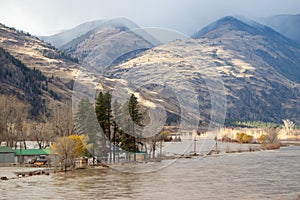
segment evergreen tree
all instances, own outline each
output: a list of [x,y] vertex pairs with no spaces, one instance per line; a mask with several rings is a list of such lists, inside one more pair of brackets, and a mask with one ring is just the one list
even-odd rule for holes
[[[142,131],[138,129],[143,126],[142,121],[142,116],[139,110],[139,104],[134,94],[131,94],[129,101],[128,101],[123,105],[122,112],[122,118],[121,116],[122,122],[122,130],[120,138],[121,146],[121,148],[125,150],[133,153],[138,152],[137,144],[137,138],[142,136],[138,133]],[[134,155],[134,160],[136,160],[135,153]]]
[[120,120],[121,114],[121,105],[115,100],[113,103],[112,109],[113,115],[112,128],[113,126],[113,139],[112,137],[113,145],[113,160],[115,163],[116,155],[116,148],[120,141],[119,132],[120,134],[120,129],[118,123],[119,118]]
[[104,96],[102,92],[100,92],[96,101],[96,103],[95,110],[98,121],[104,133],[105,133],[105,115],[104,115],[106,107],[105,109],[104,98]]
[[112,122],[112,116],[111,99],[111,94],[107,92],[106,92],[104,96],[105,110],[105,129],[108,137],[109,143],[110,162],[112,162],[112,144],[111,126]]
[[102,129],[104,134],[107,138],[109,142],[110,161],[111,162],[112,161],[111,142],[111,133],[112,117],[111,98],[111,94],[107,92],[104,94],[101,92],[100,92],[97,99],[95,109],[97,118],[100,125]]
[[[128,110],[129,108],[129,114],[132,120],[132,121],[130,124],[131,133],[134,137],[134,152],[136,152],[138,151],[136,143],[137,142],[137,138],[140,136],[142,136],[137,133],[137,127],[142,126],[142,117],[140,112],[139,111],[139,107],[137,97],[136,98],[134,94],[131,94],[129,101]],[[135,156],[134,155],[134,160],[136,160]]]
[[120,116],[121,130],[120,138],[121,148],[124,150],[130,152],[135,152],[136,150],[135,143],[135,139],[132,134],[132,123],[130,122],[129,105],[129,101],[127,101],[122,107],[121,118]]
[[99,145],[99,141],[101,141],[101,136],[98,123],[93,106],[89,101],[89,100],[85,98],[80,101],[78,105],[78,109],[75,115],[75,123],[78,134],[88,136],[88,143],[93,145],[92,146],[92,152],[94,159],[96,155],[101,155],[102,151],[102,147],[101,142]]
[[128,107],[129,107],[129,113],[132,120],[135,124],[139,126],[143,126],[142,120],[142,116],[139,110],[139,104],[137,98],[134,94],[131,94]]
[[83,99],[79,102],[78,106],[78,110],[76,114],[75,115],[75,120],[76,128],[78,133],[81,134],[90,135],[88,136],[94,135],[98,128],[98,122],[97,122],[93,106],[92,105],[89,101],[88,99]]
[[[137,133],[141,131],[137,128],[143,127],[142,120],[142,116],[139,110],[139,104],[137,98],[132,94],[127,102],[122,106],[117,102],[115,101],[112,107],[112,98],[110,93],[106,92],[107,93],[100,92],[97,98],[96,103],[95,109],[97,118],[100,125],[103,131],[109,142],[110,162],[115,161],[115,152],[117,144],[120,144],[121,148],[129,152],[139,152],[136,143],[136,138],[141,135]],[[112,147],[113,143],[113,155],[111,151]]]

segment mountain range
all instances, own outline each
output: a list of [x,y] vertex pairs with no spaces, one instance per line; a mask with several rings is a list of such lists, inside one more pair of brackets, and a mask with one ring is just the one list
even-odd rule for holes
[[[200,119],[204,121],[210,121],[212,104],[210,90],[206,82],[208,78],[220,79],[224,84],[224,91],[219,91],[226,94],[226,120],[253,120],[279,122],[287,118],[299,123],[300,115],[300,78],[299,59],[300,47],[296,39],[292,35],[284,34],[279,29],[275,30],[268,26],[246,19],[228,16],[221,19],[194,33],[190,38],[180,39],[164,44],[157,43],[154,36],[146,32],[136,32],[131,30],[139,27],[128,20],[122,19],[113,20],[109,22],[100,20],[83,24],[73,29],[49,37],[41,37],[45,42],[37,38],[4,26],[0,25],[0,45],[3,49],[1,54],[8,56],[9,66],[17,66],[11,60],[15,59],[33,71],[37,70],[45,78],[35,79],[41,90],[41,98],[53,103],[71,99],[72,84],[79,72],[85,71],[95,84],[99,84],[100,78],[102,87],[113,89],[119,84],[124,88],[128,88],[127,92],[137,92],[145,107],[160,105],[165,107],[169,117],[167,122],[178,122],[182,109],[190,110],[179,106],[178,94],[191,95],[186,101],[184,106],[199,104]],[[46,81],[50,78],[56,79],[55,83],[50,83],[52,91],[57,94],[55,99],[45,88]],[[130,91],[130,79],[142,85],[134,91]],[[1,83],[12,86],[14,81],[1,79]],[[2,89],[0,93],[10,93],[18,88],[12,90]],[[101,74],[101,78],[91,73],[91,69]],[[164,81],[158,81],[162,78],[168,82],[168,88],[164,87]],[[19,75],[19,81],[24,82],[23,75]],[[173,76],[171,72],[177,73],[181,77]],[[177,90],[177,94],[172,93],[172,88]],[[31,74],[27,76],[35,76]]]

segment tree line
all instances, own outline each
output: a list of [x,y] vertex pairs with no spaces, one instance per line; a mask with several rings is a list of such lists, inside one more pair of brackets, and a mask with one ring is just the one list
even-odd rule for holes
[[117,157],[116,152],[120,148],[125,151],[132,153],[135,153],[139,151],[138,144],[139,140],[136,126],[143,127],[142,115],[139,109],[139,104],[137,98],[133,93],[131,95],[124,105],[120,105],[117,101],[112,102],[112,95],[108,92],[104,93],[100,92],[96,100],[95,106],[92,105],[89,100],[84,98],[79,102],[77,111],[75,117],[76,128],[79,135],[84,134],[88,136],[89,140],[93,147],[93,154],[100,157],[107,155],[108,157],[108,162],[116,162]]
[[154,136],[150,138],[145,138],[142,133],[145,125],[138,99],[134,94],[130,94],[127,99],[122,105],[116,100],[112,101],[112,95],[108,92],[100,92],[97,97],[94,105],[93,106],[87,98],[81,99],[78,105],[78,109],[75,116],[75,124],[79,135],[84,134],[88,136],[88,144],[92,146],[92,154],[96,157],[101,157],[109,163],[116,162],[119,160],[119,151],[126,152],[126,161],[136,160],[136,153],[141,152],[146,153],[152,153],[152,158],[154,158],[157,144],[157,142],[163,140],[163,136],[160,134]]
[[67,103],[63,103],[52,105],[48,112],[43,112],[38,115],[35,120],[31,119],[30,110],[30,106],[19,100],[16,96],[10,95],[0,95],[0,145],[5,145],[14,148],[21,145],[23,149],[27,149],[27,145],[26,141],[34,141],[38,144],[38,148],[42,149],[50,146],[58,137],[71,135],[76,133],[74,124],[73,119],[71,106]]
[[[112,95],[108,92],[104,93],[100,92],[96,99],[95,105],[91,104],[88,99],[81,99],[77,107],[77,112],[73,114],[71,105],[67,103],[60,103],[51,106],[50,111],[42,113],[34,120],[29,117],[30,107],[14,96],[8,95],[0,95],[0,132],[0,145],[4,145],[9,146],[15,149],[19,148],[28,149],[27,141],[35,141],[40,149],[44,148],[51,147],[63,163],[74,163],[74,157],[79,155],[84,156],[93,156],[101,161],[112,163],[119,161],[120,152],[126,153],[126,161],[136,160],[136,153],[141,152],[146,152],[154,158],[158,142],[163,140],[163,134],[158,134],[149,138],[143,137],[144,121],[138,99],[134,94],[129,95],[126,102],[122,104],[116,101],[112,101]],[[78,148],[72,148],[77,145],[84,146],[78,153]],[[79,143],[77,135],[81,137],[83,143]]]

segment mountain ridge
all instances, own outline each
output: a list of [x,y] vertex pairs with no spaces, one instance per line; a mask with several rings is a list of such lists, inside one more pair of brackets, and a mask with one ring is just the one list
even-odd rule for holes
[[[201,76],[208,76],[219,77],[224,81],[227,100],[228,111],[226,115],[227,119],[236,120],[251,120],[280,122],[283,118],[289,118],[298,122],[300,118],[299,114],[300,108],[299,102],[300,98],[299,79],[299,69],[298,64],[300,61],[297,56],[300,52],[298,45],[294,45],[290,40],[269,28],[258,27],[253,27],[233,17],[227,17],[212,24],[198,37],[194,36],[195,39],[178,41],[153,48],[145,52],[140,56],[118,66],[112,67],[109,71],[113,78],[120,78],[125,77],[131,71],[137,73],[131,77],[137,82],[138,77],[143,77],[145,85],[151,84],[145,77],[153,77],[154,79],[159,76],[158,72],[151,70],[159,63],[165,63],[158,69],[164,73],[165,67],[171,68],[185,76],[196,89],[197,100],[203,103],[201,110],[206,119],[210,118],[210,110],[211,106],[208,99],[209,93]],[[168,102],[172,104],[177,104],[174,100],[153,95],[160,90],[158,86],[157,91],[152,91],[151,98],[158,99],[155,103],[163,104],[170,109],[172,109]],[[201,60],[209,61],[215,64],[203,69],[200,65],[205,65]],[[194,63],[200,62],[198,66],[188,63],[186,59]],[[172,87],[177,88],[179,83],[175,83]],[[148,94],[144,94],[143,98],[147,98]],[[179,111],[174,108],[173,113]]]
[[76,27],[60,32],[53,35],[47,36],[37,36],[41,39],[45,41],[50,43],[56,47],[59,48],[66,44],[72,40],[80,36],[97,27],[104,22],[102,21],[104,20],[96,20],[92,21],[77,25]]
[[[227,46],[235,50],[239,47],[238,42],[245,47],[245,43],[249,48],[250,46],[249,51],[263,58],[267,63],[271,65],[279,72],[293,81],[300,83],[300,72],[298,63],[300,63],[300,58],[295,55],[294,56],[295,52],[299,52],[300,45],[296,44],[291,40],[285,37],[279,33],[268,27],[262,25],[259,27],[255,26],[251,26],[233,17],[225,17],[213,23],[199,31],[194,34],[192,38],[197,38],[204,37],[212,39],[215,41],[222,37],[224,41],[228,40],[228,42],[232,44]],[[259,44],[253,40],[254,44],[246,40],[247,35],[250,37],[257,37],[267,42],[267,45]],[[239,39],[235,41],[232,39],[236,33]],[[279,55],[274,51],[275,49],[281,52],[284,55]],[[277,57],[281,59],[277,60]],[[283,66],[287,66],[284,69]],[[253,51],[255,47],[255,52]]]
[[[127,92],[138,92],[141,100],[147,105],[160,104],[167,108],[167,112],[180,118],[180,108],[174,94],[169,90],[162,87],[158,81],[154,84],[150,81],[159,79],[160,72],[165,73],[165,78],[171,78],[170,89],[179,87],[181,92],[191,91],[190,86],[196,89],[188,96],[193,96],[195,101],[200,102],[201,120],[210,121],[211,102],[209,91],[202,76],[218,77],[224,81],[227,111],[226,117],[231,120],[253,120],[279,122],[286,117],[299,123],[300,111],[299,63],[300,48],[290,40],[270,28],[251,22],[246,23],[234,17],[226,17],[219,20],[200,31],[196,32],[193,39],[183,39],[155,47],[129,31],[116,28],[108,28],[92,34],[91,38],[80,44],[76,57],[83,56],[78,62],[84,61],[91,66],[104,70],[104,82],[99,88],[108,88],[113,91],[115,84],[125,83],[124,88],[129,86],[125,79],[130,71],[130,77],[137,81],[142,80],[146,86],[136,91],[128,89]],[[47,44],[30,37],[25,34],[18,35],[13,31],[0,29],[0,45],[15,57],[20,60],[31,69],[35,67],[40,70],[48,77],[52,75],[61,79],[58,83],[60,87],[56,93],[70,99],[70,88],[65,90],[67,81],[76,80],[79,65],[65,58],[60,58],[57,50]],[[182,83],[166,72],[170,70],[184,76],[190,85]],[[150,47],[136,54],[126,56],[127,52],[147,45]],[[115,59],[125,54],[125,56],[108,68],[100,68],[109,66]],[[83,76],[95,81],[100,80],[88,74]],[[206,62],[213,63],[207,68],[203,68]],[[195,103],[187,100],[187,106]],[[100,57],[93,57],[101,53]],[[86,52],[89,57],[84,57]],[[102,62],[104,57],[108,59]],[[140,41],[144,42],[141,46]]]

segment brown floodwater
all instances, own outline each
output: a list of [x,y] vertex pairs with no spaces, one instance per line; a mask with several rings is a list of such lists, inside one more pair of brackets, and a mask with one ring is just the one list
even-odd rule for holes
[[[283,147],[279,150],[250,152],[229,154],[225,154],[189,159],[179,159],[174,162],[166,160],[161,162],[142,164],[134,164],[124,165],[125,168],[144,168],[156,169],[146,173],[139,173],[123,172],[118,170],[107,168],[90,169],[73,171],[74,172],[52,174],[49,176],[42,175],[4,181],[0,181],[0,199],[144,199],[226,199],[293,199],[297,199],[300,194],[300,146],[290,146],[288,147]],[[5,168],[5,170],[11,170],[11,168]],[[124,166],[118,166],[120,169]]]

